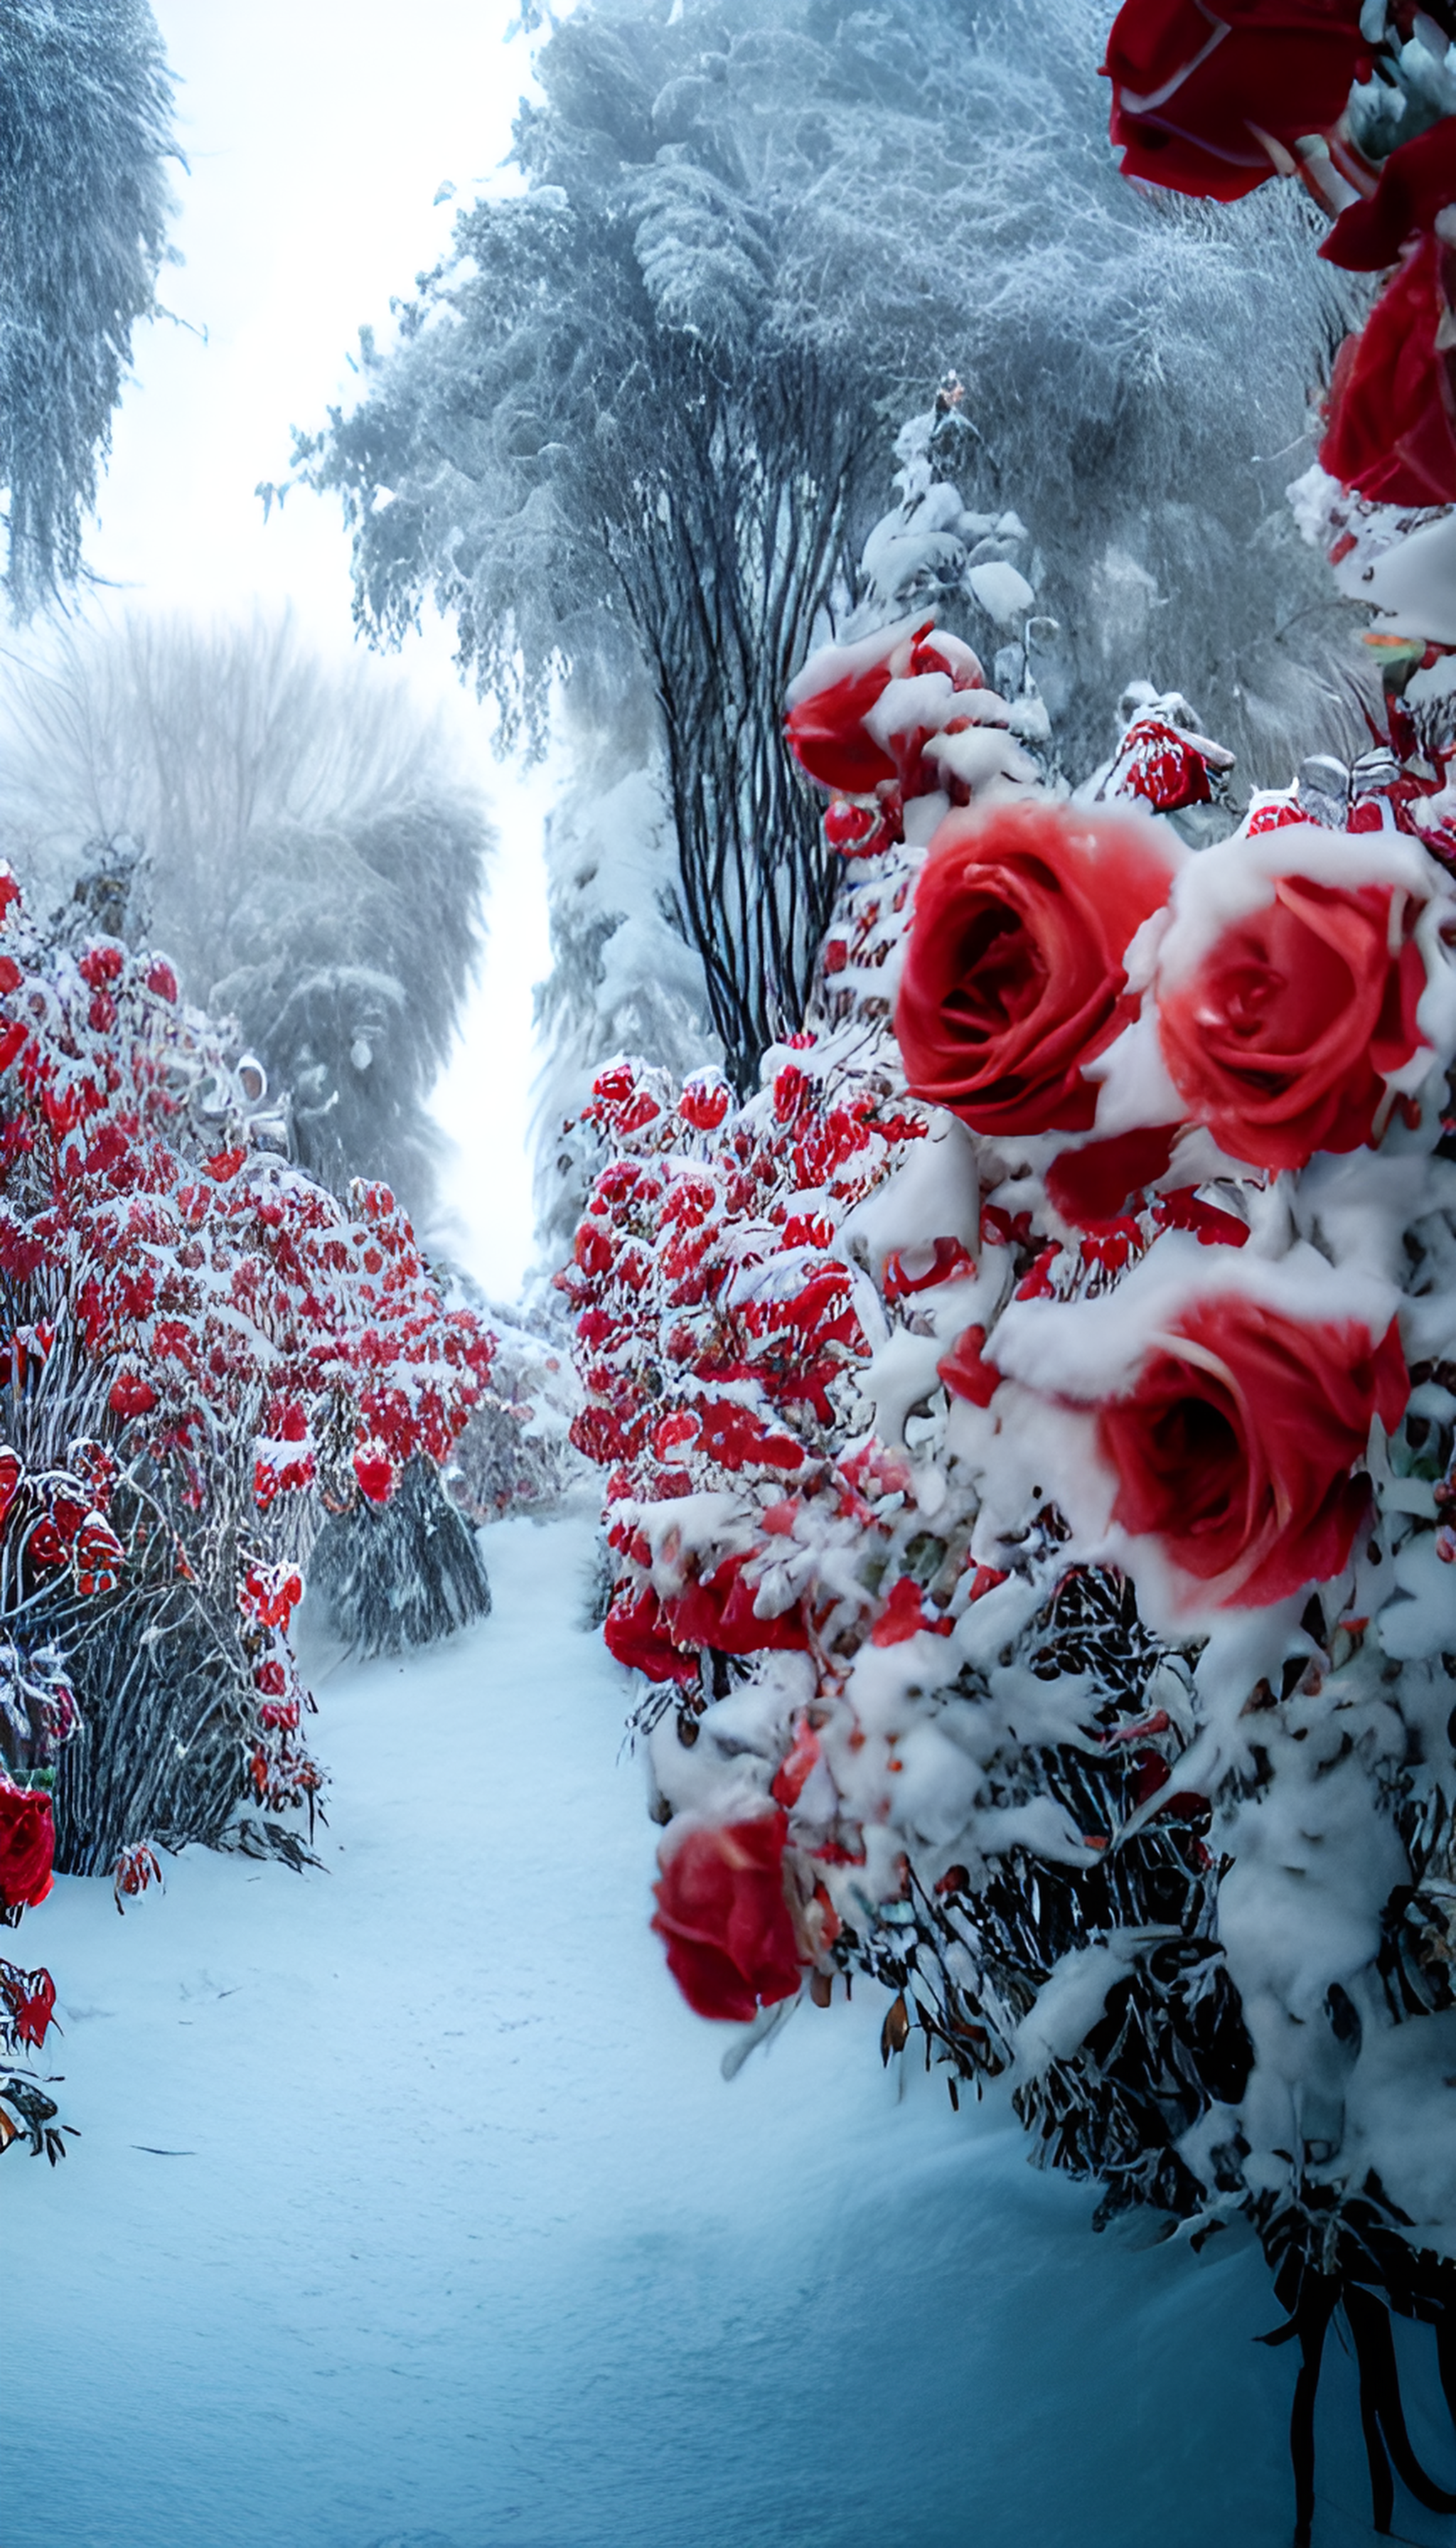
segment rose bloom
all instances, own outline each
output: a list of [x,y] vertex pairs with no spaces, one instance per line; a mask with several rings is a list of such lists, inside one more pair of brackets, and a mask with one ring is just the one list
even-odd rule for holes
[[1301,137],[1328,132],[1341,118],[1354,80],[1368,70],[1368,50],[1361,36],[1359,0],[1222,0],[1217,12],[1192,0],[1126,0],[1111,30],[1104,68],[1115,86],[1110,137],[1123,151],[1123,173],[1186,194],[1229,203],[1277,174],[1275,161],[1260,136],[1267,135],[1289,152]]
[[1093,1124],[1098,1092],[1082,1073],[1136,1012],[1123,963],[1138,927],[1166,900],[1179,846],[1134,818],[1076,810],[1040,800],[951,815],[935,835],[917,889],[896,1024],[909,1085],[916,1096],[951,1109],[978,1133],[1018,1135],[1085,1131]]
[[51,1800],[47,1792],[19,1788],[0,1780],[0,1910],[12,1911],[41,1904],[51,1891],[54,1840]]
[[691,1830],[665,1860],[656,1889],[658,1908],[651,1925],[667,1942],[669,1967],[691,2008],[705,2017],[743,2022],[754,2020],[760,2007],[790,1997],[800,1986],[800,1965],[793,1924],[784,1891],[782,1860],[788,1820],[780,1810],[729,1825]]
[[[1157,984],[1159,1039],[1170,1075],[1187,1105],[1230,1157],[1269,1169],[1299,1168],[1317,1151],[1349,1151],[1372,1139],[1388,1077],[1406,1065],[1421,1043],[1414,1016],[1426,980],[1423,960],[1410,934],[1416,907],[1411,896],[1387,881],[1343,885],[1301,872],[1261,873],[1249,863],[1251,888],[1267,895],[1261,906],[1234,916],[1189,966],[1180,961],[1185,944],[1177,915],[1161,952]],[[1270,860],[1317,864],[1323,835],[1290,826],[1267,836]],[[1212,850],[1180,898],[1186,911],[1228,873],[1233,863]]]
[[1377,1346],[1361,1321],[1298,1320],[1245,1296],[1229,1293],[1194,1306],[1156,1338],[1129,1395],[1105,1405],[1098,1413],[1099,1448],[1119,1480],[1113,1517],[1136,1536],[1158,1539],[1168,1557],[1220,1606],[1253,1607],[1269,1603],[1340,1573],[1371,1503],[1368,1478],[1354,1474],[1366,1451],[1372,1413],[1393,1430],[1405,1410],[1410,1382],[1394,1321]]
[[[933,620],[916,624],[901,623],[846,647],[825,647],[810,658],[788,689],[785,734],[799,765],[820,784],[848,795],[869,795],[915,770],[924,741],[943,726],[956,693],[984,685],[980,661],[963,641],[935,631]],[[918,723],[912,710],[903,732],[892,719],[882,738],[868,731],[865,723],[892,683],[924,682],[926,676],[940,676],[935,698],[919,701],[930,709],[929,723]]]

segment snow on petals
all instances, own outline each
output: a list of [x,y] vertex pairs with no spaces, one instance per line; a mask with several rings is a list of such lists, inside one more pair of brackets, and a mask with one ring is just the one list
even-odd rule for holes
[[1380,1137],[1392,1091],[1425,1075],[1417,1012],[1428,978],[1414,930],[1425,902],[1445,889],[1439,870],[1412,843],[1385,834],[1334,835],[1301,824],[1227,842],[1189,864],[1174,887],[1172,922],[1159,948],[1155,988],[1159,1040],[1164,1059],[1190,1115],[1205,1123],[1228,1155],[1269,1169],[1301,1167],[1319,1150],[1348,1151]]

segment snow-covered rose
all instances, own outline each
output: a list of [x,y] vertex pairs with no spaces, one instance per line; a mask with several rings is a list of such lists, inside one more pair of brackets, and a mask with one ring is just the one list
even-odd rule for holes
[[1342,836],[1292,825],[1221,845],[1190,864],[1174,891],[1174,918],[1160,948],[1156,983],[1159,1040],[1167,1068],[1191,1116],[1205,1123],[1226,1154],[1267,1169],[1298,1169],[1318,1151],[1348,1151],[1379,1138],[1388,1090],[1423,1048],[1415,1013],[1426,984],[1425,962],[1413,934],[1423,903],[1439,879],[1415,846],[1381,835]]
[[791,1996],[800,1986],[799,1955],[784,1886],[783,1856],[788,1818],[780,1811],[726,1825],[689,1828],[675,1844],[670,1834],[662,1846],[654,1928],[667,1942],[669,1967],[691,2008],[707,2018],[751,2022],[760,2008]]
[[984,685],[980,662],[964,641],[935,631],[931,620],[901,622],[851,645],[824,647],[813,655],[789,688],[785,732],[803,770],[824,786],[853,795],[867,795],[897,780],[915,784],[923,744],[944,729],[958,695]]
[[1097,1428],[1100,1451],[1119,1483],[1112,1517],[1136,1537],[1155,1536],[1171,1561],[1218,1606],[1261,1606],[1341,1572],[1370,1503],[1370,1483],[1361,1473],[1373,1414],[1390,1430],[1400,1423],[1410,1385],[1395,1323],[1377,1343],[1359,1320],[1303,1320],[1236,1291],[1188,1307],[1154,1338],[1130,1391],[1100,1408]]
[[1083,1072],[1130,1021],[1135,1005],[1124,962],[1135,934],[1165,902],[1182,847],[1144,818],[1083,811],[1040,800],[949,816],[936,834],[918,887],[895,1028],[913,1093],[952,1110],[977,1132],[1017,1136],[1090,1129],[1099,1093]]

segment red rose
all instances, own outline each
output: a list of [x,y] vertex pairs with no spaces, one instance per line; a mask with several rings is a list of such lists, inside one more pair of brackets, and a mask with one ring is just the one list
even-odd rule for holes
[[938,830],[918,884],[896,1026],[912,1093],[953,1110],[977,1132],[1018,1135],[1090,1129],[1099,1093],[1082,1073],[1134,1015],[1123,959],[1138,929],[1166,900],[1178,847],[1131,818],[1087,814],[1043,800],[995,808],[983,817],[954,812]]
[[691,1830],[663,1862],[652,1927],[667,1941],[669,1965],[690,2007],[705,2017],[743,2022],[754,2020],[760,2007],[790,1997],[800,1986],[800,1965],[793,1925],[784,1890],[782,1860],[788,1820],[781,1810],[736,1824]]
[[1449,315],[1442,270],[1456,286],[1456,254],[1431,232],[1422,238],[1381,296],[1361,335],[1346,338],[1336,358],[1330,388],[1328,428],[1320,449],[1320,466],[1344,485],[1378,502],[1425,507],[1456,501],[1456,393],[1451,353],[1438,345],[1438,333]]
[[39,1906],[51,1891],[54,1839],[51,1800],[45,1790],[20,1789],[0,1779],[0,1911]]
[[1231,1157],[1270,1169],[1299,1168],[1318,1150],[1349,1151],[1372,1139],[1388,1077],[1401,1069],[1421,1045],[1414,1014],[1425,983],[1424,961],[1410,936],[1413,898],[1388,881],[1343,884],[1279,868],[1284,862],[1342,864],[1320,856],[1323,835],[1288,827],[1259,838],[1265,861],[1243,861],[1248,893],[1264,895],[1263,905],[1232,916],[1208,946],[1208,913],[1234,864],[1212,851],[1192,874],[1159,959],[1158,1033],[1169,1073],[1189,1108]]
[[[811,777],[839,793],[864,797],[894,781],[914,778],[924,741],[944,727],[956,693],[984,685],[981,663],[964,641],[933,632],[933,621],[916,626],[902,622],[846,647],[825,647],[812,656],[789,687],[785,731],[794,755]],[[903,688],[904,713],[875,720],[876,732],[867,723],[893,682]],[[853,840],[833,844],[846,849],[858,845]]]
[[1340,1573],[1370,1503],[1369,1480],[1352,1473],[1364,1458],[1373,1413],[1391,1430],[1403,1414],[1410,1385],[1395,1323],[1376,1346],[1362,1322],[1298,1320],[1245,1296],[1230,1292],[1184,1312],[1155,1342],[1129,1395],[1100,1409],[1099,1447],[1120,1482],[1113,1516],[1135,1535],[1159,1539],[1170,1559],[1221,1606],[1260,1606]]
[[655,1683],[674,1681],[684,1686],[699,1681],[700,1669],[697,1653],[684,1653],[671,1640],[658,1594],[649,1584],[634,1595],[625,1589],[617,1592],[603,1625],[603,1639],[614,1658],[626,1668],[640,1670]]
[[1126,0],[1111,30],[1104,69],[1115,85],[1110,137],[1123,151],[1123,173],[1183,193],[1228,202],[1246,194],[1278,172],[1264,135],[1290,152],[1301,137],[1327,132],[1341,117],[1354,81],[1366,68],[1367,49],[1361,35],[1359,0],[1222,0],[1217,12],[1195,0]]

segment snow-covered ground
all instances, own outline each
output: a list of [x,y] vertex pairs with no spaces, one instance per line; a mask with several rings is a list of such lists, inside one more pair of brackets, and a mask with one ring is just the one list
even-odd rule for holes
[[[64,2112],[84,2133],[56,2172],[14,2152],[0,2171],[0,2543],[7,2548],[1283,2548],[1290,2528],[1284,2435],[1293,2361],[1249,2342],[1278,2318],[1256,2250],[1142,2250],[1088,2234],[1091,2193],[1035,2173],[1004,2110],[954,2117],[940,2081],[881,2073],[872,1993],[825,2014],[806,2006],[726,2084],[723,2035],[680,2003],[647,1926],[652,1854],[636,1766],[619,1752],[624,1681],[582,1620],[592,1532],[576,1521],[503,1524],[486,1535],[497,1610],[479,1630],[416,1661],[338,1671],[323,1682],[318,1746],[334,1771],[322,1872],[302,1876],[193,1851],[121,1921],[102,1882],[65,1880],[17,1941],[59,1979]],[[1322,2411],[1320,2548],[1369,2537],[1351,2384],[1336,2361]]]

